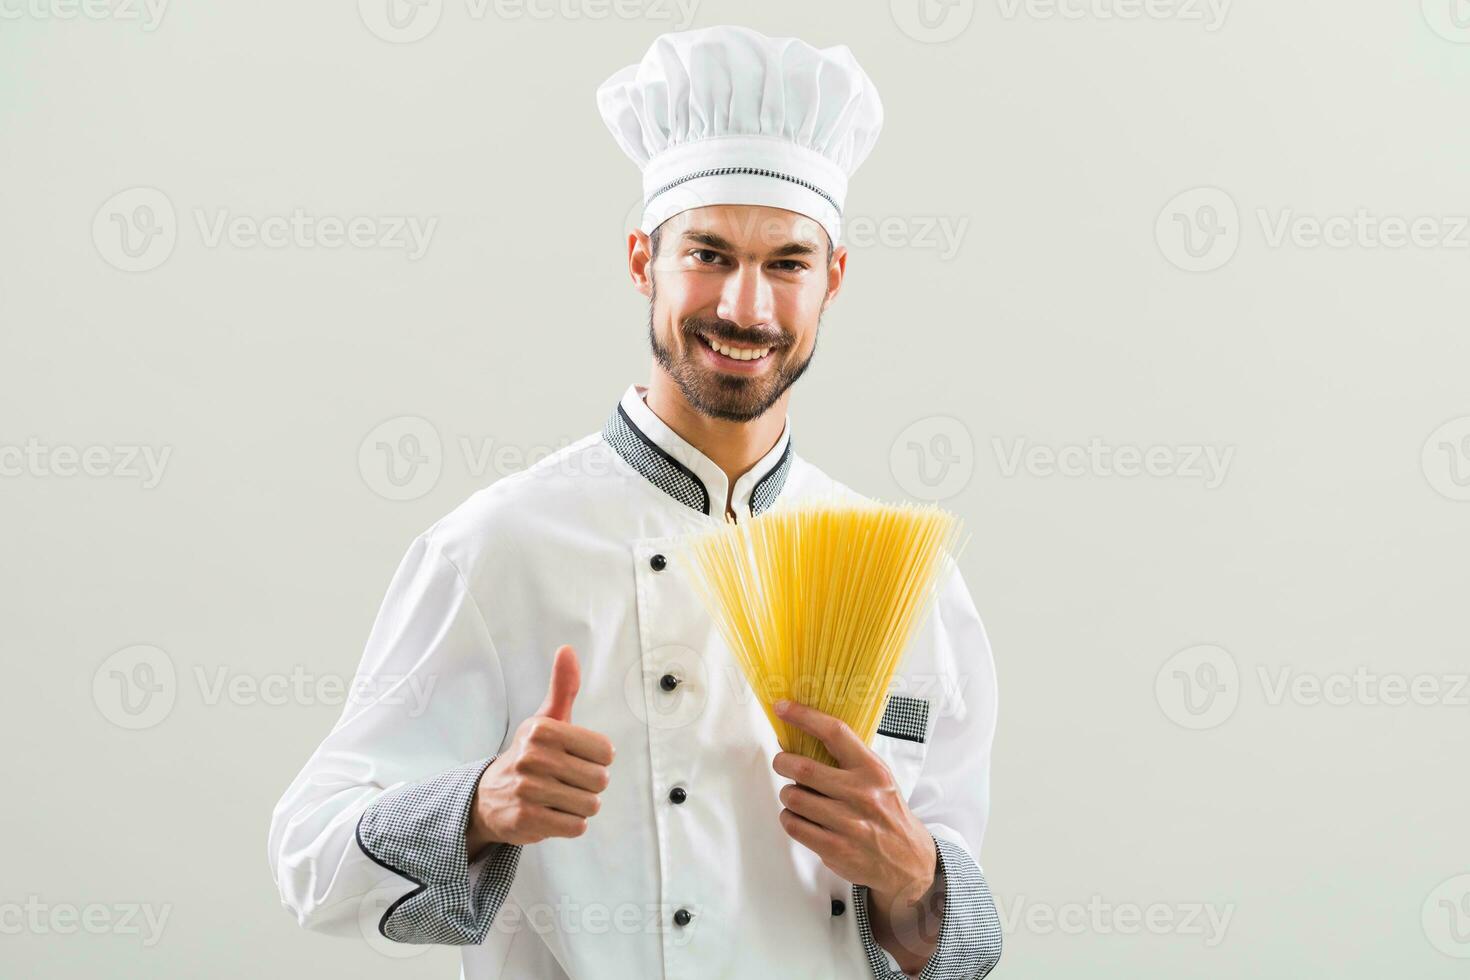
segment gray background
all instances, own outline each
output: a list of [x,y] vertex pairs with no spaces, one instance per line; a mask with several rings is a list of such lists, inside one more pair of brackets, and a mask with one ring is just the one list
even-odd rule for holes
[[[3,640],[0,973],[57,977],[454,976],[458,953],[440,948],[401,963],[369,943],[309,935],[279,908],[264,854],[269,810],[341,706],[306,687],[266,701],[250,682],[350,677],[389,576],[413,536],[485,483],[597,428],[628,382],[647,380],[646,304],[627,281],[624,240],[639,181],[595,114],[593,89],[664,30],[731,22],[853,50],[881,90],[888,122],[848,199],[849,278],[791,408],[798,451],[864,493],[942,500],[976,532],[962,564],[996,652],[1001,695],[985,865],[1008,925],[1000,977],[1460,977],[1470,956],[1465,599],[1470,483],[1465,160],[1470,8],[1445,3],[1238,2],[1216,17],[1202,2],[933,3],[926,28],[914,4],[702,2],[687,22],[674,4],[427,5],[401,34],[385,26],[385,2],[177,4],[152,26],[143,8],[10,0],[0,21],[0,421]],[[314,221],[366,218],[373,242],[331,248],[300,238],[278,247],[211,236],[221,214],[247,229],[299,208]],[[110,678],[139,655],[174,668],[148,726],[133,730]],[[1060,472],[1045,460],[1091,443],[1155,451],[1153,472],[1127,476],[1099,459]],[[418,482],[395,487],[375,446],[423,434]],[[438,221],[421,257],[376,240],[396,215]],[[1338,246],[1312,242],[1310,224],[1358,214],[1368,215]],[[133,446],[170,453],[157,485],[127,460]],[[1378,232],[1423,217],[1421,243],[1387,248]],[[169,916],[153,939],[123,921],[129,906]],[[163,229],[129,259],[121,227]],[[1209,448],[1229,462],[1212,473],[1191,457]],[[1189,909],[1230,916],[1222,936]],[[68,907],[97,929],[66,931]]]

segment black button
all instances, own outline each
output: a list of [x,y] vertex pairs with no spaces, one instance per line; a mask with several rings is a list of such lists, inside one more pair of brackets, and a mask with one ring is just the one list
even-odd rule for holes
[[691,914],[688,910],[681,908],[675,912],[673,918],[675,923],[680,926],[687,925],[692,918]]
[[682,787],[674,787],[669,794],[670,800],[675,804],[682,804],[687,798],[687,791]]
[[845,910],[845,903],[839,899],[833,899],[831,902],[831,913],[834,917],[842,915]]
[[673,691],[677,686],[679,682],[678,678],[671,674],[664,674],[660,680],[660,686],[665,691]]
[[667,560],[663,554],[654,554],[650,560],[651,567],[656,571],[661,571],[667,566]]

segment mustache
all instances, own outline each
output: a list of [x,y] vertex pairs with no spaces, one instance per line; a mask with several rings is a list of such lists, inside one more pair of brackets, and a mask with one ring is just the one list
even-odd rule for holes
[[691,335],[700,335],[730,344],[745,346],[767,346],[775,348],[781,348],[789,345],[789,340],[783,332],[774,332],[750,331],[740,328],[729,321],[688,318],[683,323],[684,333]]

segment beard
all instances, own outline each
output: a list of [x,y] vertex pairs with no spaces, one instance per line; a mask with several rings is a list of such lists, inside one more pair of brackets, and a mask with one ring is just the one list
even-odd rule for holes
[[727,320],[689,316],[680,321],[678,330],[686,341],[682,357],[661,342],[655,329],[653,315],[655,292],[650,296],[649,341],[655,360],[674,381],[690,405],[701,414],[728,421],[747,422],[762,416],[806,371],[815,355],[816,341],[806,358],[794,364],[778,359],[770,369],[755,377],[723,372],[705,365],[699,347],[706,346],[701,334],[733,343],[754,346],[772,345],[769,357],[782,358],[791,346],[786,335],[745,331]]

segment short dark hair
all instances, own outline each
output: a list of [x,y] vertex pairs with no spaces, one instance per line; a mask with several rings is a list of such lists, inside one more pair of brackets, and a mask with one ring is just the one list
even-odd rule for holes
[[[651,251],[651,257],[656,259],[659,255],[662,226],[662,222],[649,234]],[[825,236],[827,240],[826,263],[830,266],[834,251],[833,244],[829,236]]]

